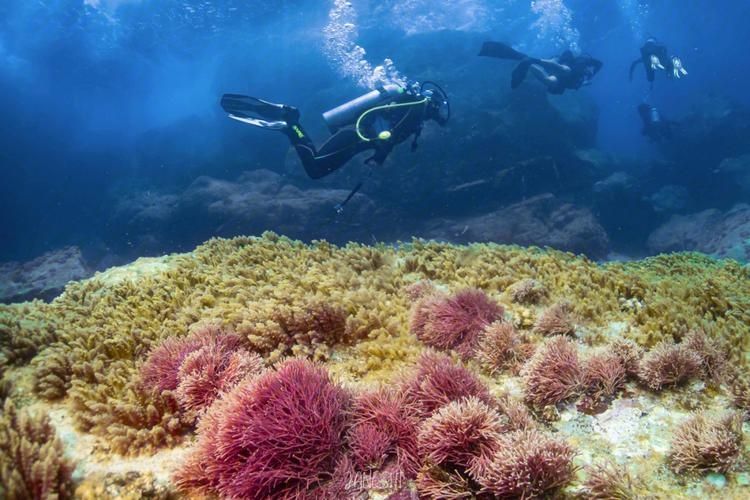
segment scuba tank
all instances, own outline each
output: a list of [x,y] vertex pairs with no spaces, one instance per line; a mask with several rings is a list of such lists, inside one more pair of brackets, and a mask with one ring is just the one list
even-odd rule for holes
[[352,100],[323,113],[323,117],[331,133],[335,133],[340,128],[355,123],[361,114],[366,110],[392,100],[405,92],[405,88],[394,84],[387,84]]

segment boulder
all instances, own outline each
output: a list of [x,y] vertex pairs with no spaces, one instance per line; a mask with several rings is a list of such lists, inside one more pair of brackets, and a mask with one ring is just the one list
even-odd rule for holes
[[547,246],[561,250],[584,254],[594,258],[601,258],[607,255],[609,248],[609,242],[606,232],[589,210],[563,201],[550,194],[543,194],[486,214],[458,219],[446,219],[430,221],[427,237],[447,240],[455,243],[486,242],[526,245]]
[[34,299],[51,300],[62,292],[68,281],[84,279],[93,274],[85,262],[79,247],[71,246],[57,250],[48,252],[28,262],[11,262],[0,264],[0,302],[6,303],[26,301]]
[[742,262],[750,262],[750,204],[737,204],[730,210],[723,212],[717,209],[709,209],[694,214],[673,216],[670,220],[653,232],[648,239],[649,250],[653,252],[698,251],[722,258],[732,258]]

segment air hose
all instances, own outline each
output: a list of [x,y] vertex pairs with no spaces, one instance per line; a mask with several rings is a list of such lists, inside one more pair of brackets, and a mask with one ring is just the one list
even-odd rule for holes
[[369,142],[380,139],[381,140],[388,140],[391,136],[390,131],[384,131],[379,134],[378,137],[373,138],[369,138],[362,134],[360,128],[361,121],[369,114],[375,111],[392,109],[402,107],[425,104],[428,100],[428,98],[424,98],[420,100],[406,103],[392,103],[374,107],[366,111],[360,115],[355,124],[355,131],[360,139],[365,142]]

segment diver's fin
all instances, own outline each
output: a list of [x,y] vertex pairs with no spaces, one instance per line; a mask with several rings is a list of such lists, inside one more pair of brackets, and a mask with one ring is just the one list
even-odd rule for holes
[[483,43],[482,47],[478,55],[503,59],[518,60],[522,60],[527,57],[525,54],[517,51],[510,46],[499,42],[488,41]]
[[528,72],[529,68],[534,61],[528,58],[521,61],[512,72],[511,83],[511,88],[515,89],[522,83],[526,76]]
[[285,130],[288,126],[287,122],[279,120],[277,121],[268,121],[256,118],[252,118],[248,117],[235,115],[230,113],[228,117],[237,121],[261,128],[272,130]]
[[265,120],[276,121],[296,121],[299,117],[299,113],[297,109],[293,107],[269,102],[250,96],[234,94],[223,94],[220,104],[225,111],[234,118],[249,118],[253,119],[259,117]]

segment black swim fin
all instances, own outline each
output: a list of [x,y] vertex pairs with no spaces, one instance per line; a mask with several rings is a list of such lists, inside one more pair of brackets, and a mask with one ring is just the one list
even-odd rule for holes
[[510,46],[499,42],[488,41],[483,43],[482,47],[478,55],[503,59],[516,60],[522,60],[526,58],[526,55],[514,49]]
[[223,109],[231,115],[243,118],[254,118],[259,117],[268,120],[277,120],[292,121],[299,116],[297,109],[293,107],[269,102],[250,96],[234,94],[224,94],[221,99],[220,103]]
[[511,81],[511,88],[515,89],[523,82],[527,75],[529,69],[534,60],[527,58],[520,62],[512,72]]

